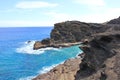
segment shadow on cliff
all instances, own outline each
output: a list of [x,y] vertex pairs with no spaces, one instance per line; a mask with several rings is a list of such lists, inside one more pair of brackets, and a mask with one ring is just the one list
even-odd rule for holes
[[[90,76],[93,74],[95,74],[98,70],[106,67],[106,64],[104,64],[104,61],[108,59],[109,58],[113,57],[116,53],[115,48],[120,46],[117,46],[117,42],[118,44],[120,39],[120,34],[113,32],[112,34],[110,33],[111,34],[107,33],[103,33],[99,35],[96,35],[94,39],[89,42],[87,43],[89,44],[82,44],[84,45],[80,47],[83,51],[85,55],[83,59],[82,58],[82,63],[78,66],[80,66],[80,70],[78,72],[77,70],[76,77],[75,75],[76,80],[80,80]],[[106,80],[107,76],[103,70],[101,73],[101,77],[100,75],[98,80]],[[86,80],[88,80],[87,78]],[[90,78],[89,80],[91,80]]]

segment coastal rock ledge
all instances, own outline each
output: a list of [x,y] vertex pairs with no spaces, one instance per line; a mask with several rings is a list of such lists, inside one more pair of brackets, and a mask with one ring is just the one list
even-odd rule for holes
[[[79,55],[82,58],[78,58],[70,59],[64,62],[64,63],[57,66],[48,72],[49,73],[42,74],[33,79],[34,80],[120,80],[120,26],[118,23],[120,19],[118,17],[118,19],[111,20],[111,21],[104,24],[86,23],[84,23],[76,21],[69,21],[61,23],[55,24],[55,28],[52,30],[50,39],[50,45],[52,41],[52,44],[56,43],[56,44],[72,42],[82,42],[80,48],[81,49],[83,50],[83,53]],[[112,22],[116,22],[115,20],[117,20],[117,23],[118,24],[116,24]]]
[[120,80],[120,59],[119,61],[120,57],[120,31],[116,32],[118,31],[114,31],[112,32],[108,32],[97,34],[91,41],[84,45],[80,47],[83,51],[85,54],[85,55],[80,64],[80,68],[77,72],[75,80]]
[[57,66],[53,68],[53,69],[46,73],[38,76],[32,80],[73,80],[76,78],[74,77],[76,73],[79,69],[79,65],[81,62],[82,61],[78,58],[74,58],[76,59],[71,59],[67,60],[62,64],[60,64]]
[[[62,47],[68,47],[72,45],[69,45],[70,44],[69,43],[74,43],[79,42],[83,39],[87,38],[91,38],[93,34],[99,33],[101,32],[105,32],[108,28],[109,30],[110,26],[100,24],[92,23],[86,23],[78,21],[65,21],[67,22],[57,23],[54,25],[54,29],[52,30],[50,34],[50,38],[43,39],[42,41],[36,41],[33,48],[35,50],[42,48],[49,47],[53,47],[57,48]],[[66,44],[68,43],[68,44],[67,46]]]

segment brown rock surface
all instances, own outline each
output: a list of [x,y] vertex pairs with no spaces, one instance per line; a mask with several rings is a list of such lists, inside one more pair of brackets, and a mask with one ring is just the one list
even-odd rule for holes
[[82,42],[69,43],[65,43],[53,44],[43,44],[43,42],[37,41],[36,41],[34,45],[34,48],[32,49],[36,50],[42,48],[50,47],[59,48],[68,47],[76,45],[78,45]]
[[35,50],[42,48],[46,48],[44,47],[46,46],[39,41],[36,41],[33,48]]
[[82,41],[86,41],[84,42],[83,42],[83,46],[79,47],[85,52],[79,56],[82,56],[82,61],[79,59],[72,59],[68,60],[64,63],[59,65],[51,70],[47,73],[46,74],[42,74],[33,79],[34,80],[120,80],[120,40],[120,25],[109,24],[101,25],[103,24],[85,23],[77,21],[66,21],[68,22],[57,23],[51,33],[51,38],[52,43],[59,43],[57,44],[64,43],[75,42]]
[[55,67],[47,73],[40,75],[33,79],[34,80],[74,80],[75,79],[75,75],[76,73],[79,69],[79,65],[81,61],[80,58],[74,58],[76,59],[71,59],[67,60],[62,64],[59,65]]
[[91,23],[86,23],[78,21],[65,21],[67,22],[57,23],[54,25],[54,29],[51,31],[50,38],[52,39],[54,43],[61,43],[74,42],[78,42],[82,40],[82,39],[87,37],[91,37],[91,35],[96,33],[103,32],[104,32],[106,27],[106,29],[109,27],[101,24]]
[[[41,40],[42,45],[50,46],[57,47],[55,46],[59,47],[60,46],[55,44],[68,43],[73,43],[82,41],[82,40],[87,38],[90,39],[95,35],[99,33],[102,33],[108,31],[116,30],[120,30],[120,25],[106,24],[102,25],[104,24],[90,23],[86,23],[78,21],[67,21],[65,22],[57,23],[54,25],[54,29],[52,30],[50,34],[50,38],[43,39],[42,42]],[[35,44],[33,49],[36,49],[38,49],[42,47],[40,43],[40,46],[37,44]],[[36,48],[36,45],[38,46],[38,47]]]
[[77,73],[76,75],[76,79],[74,80],[120,80],[120,60],[119,62],[120,56],[120,32],[118,31],[113,31],[111,32],[104,32],[106,33],[97,34],[97,36],[95,36],[95,38],[91,40],[88,44],[82,46],[81,49],[84,51],[85,55],[80,65],[80,69]]
[[51,44],[51,40],[48,38],[44,39],[40,42],[45,45],[50,45]]

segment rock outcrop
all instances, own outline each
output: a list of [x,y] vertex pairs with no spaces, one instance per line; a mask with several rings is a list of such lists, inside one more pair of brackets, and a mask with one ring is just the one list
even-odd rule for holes
[[76,45],[78,45],[82,42],[69,43],[65,43],[53,44],[44,44],[40,41],[36,41],[34,45],[34,48],[32,49],[36,50],[42,48],[50,47],[59,48],[68,47]]
[[85,54],[84,58],[83,58],[81,63],[80,65],[80,69],[77,73],[76,75],[76,79],[74,80],[120,80],[120,61],[118,60],[120,57],[120,31],[113,31],[111,32],[107,32],[99,34],[96,35],[89,43],[84,45],[80,47],[83,51]]
[[67,60],[62,64],[59,65],[55,67],[47,73],[40,75],[33,79],[34,80],[73,80],[76,78],[74,77],[76,73],[79,69],[79,65],[81,61],[80,58],[74,58],[76,59],[71,59]]
[[[48,40],[47,43],[51,44],[57,44],[77,42],[81,41],[82,42],[82,46],[79,48],[83,50],[83,53],[79,55],[82,58],[72,59],[68,60],[62,64],[59,65],[48,72],[49,73],[42,74],[33,79],[34,80],[120,80],[120,40],[120,25],[116,24],[117,23],[113,24],[111,21],[113,20],[111,20],[110,23],[104,24],[86,23],[81,22],[77,21],[69,21],[55,24],[55,26],[51,33],[50,40],[49,38],[50,42]],[[46,41],[44,42],[46,43]]]
[[[92,35],[97,33],[104,32],[108,29],[109,29],[109,26],[100,24],[92,23],[86,23],[78,21],[65,21],[67,22],[58,23],[54,25],[54,29],[52,30],[50,34],[50,40],[49,38],[45,39],[44,39],[38,43],[38,41],[36,42],[33,49],[37,49],[42,48],[46,46],[46,47],[50,46],[50,47],[54,46],[52,47],[59,47],[59,44],[64,43],[73,43],[81,41],[81,40],[90,37],[88,38],[92,37]],[[39,44],[41,45],[38,45]]]
[[42,44],[41,41],[36,41],[33,48],[35,50],[42,48],[45,48],[45,44]]
[[53,26],[55,26],[53,30],[52,31],[50,36],[54,43],[63,43],[74,42],[78,42],[85,38],[90,37],[94,34],[102,32],[105,32],[107,28],[108,29],[110,27],[105,25],[93,23],[86,23],[78,21],[65,21],[67,22],[58,23]]
[[[120,25],[113,26],[115,25],[111,24],[103,24],[105,25],[101,24],[91,23],[86,23],[78,21],[65,21],[67,22],[57,23],[54,25],[54,29],[52,30],[50,34],[50,38],[43,39],[42,41],[36,41],[35,45],[34,43],[34,48],[32,49],[36,49],[35,50],[40,48],[49,47],[49,46],[52,47],[58,47],[56,48],[63,47],[60,45],[59,47],[59,44],[64,43],[72,43],[79,42],[87,38],[88,39],[92,37],[93,36],[95,35],[93,34],[102,33],[107,31],[118,30],[116,31],[120,30],[120,28],[119,30]],[[64,45],[62,46],[64,47]],[[38,45],[39,44],[41,45]]]
[[120,80],[120,60],[119,62],[120,54],[120,31],[115,31],[111,32],[107,32],[98,34],[95,35],[93,39],[86,43],[83,42],[83,44],[80,48],[82,49],[84,53],[81,55],[78,56],[83,56],[82,61],[81,58],[73,59],[68,60],[62,64],[59,65],[48,72],[48,73],[40,75],[34,79],[32,80]]

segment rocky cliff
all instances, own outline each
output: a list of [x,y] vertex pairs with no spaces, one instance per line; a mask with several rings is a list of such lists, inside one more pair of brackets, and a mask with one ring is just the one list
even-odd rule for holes
[[106,31],[111,31],[115,29],[115,30],[119,30],[119,25],[114,26],[113,24],[103,24],[105,25],[101,24],[91,23],[86,23],[78,21],[65,21],[67,22],[57,23],[54,25],[54,29],[52,30],[50,34],[50,38],[43,39],[42,41],[37,41],[35,44],[33,49],[35,49],[35,50],[40,48],[49,47],[56,47],[58,48],[60,46],[61,47],[66,45],[60,45],[62,43],[72,43],[79,42],[86,38],[91,38],[93,36],[95,35],[93,34],[102,33]]
[[76,73],[79,69],[79,65],[81,61],[80,58],[74,58],[76,59],[71,59],[67,60],[62,64],[59,65],[55,67],[47,73],[40,75],[33,79],[34,80],[75,80],[75,77],[73,77],[77,74]]
[[48,44],[60,43],[64,43],[81,41],[82,42],[82,46],[80,46],[80,49],[82,49],[84,53],[80,54],[79,56],[83,57],[81,58],[80,58],[69,60],[64,63],[59,65],[45,74],[43,74],[35,78],[34,80],[120,80],[120,59],[119,61],[120,55],[120,25],[112,24],[108,24],[108,23],[103,25],[101,24],[89,23],[85,23],[77,21],[66,21],[68,22],[64,22],[55,24],[55,28],[52,30],[51,34],[50,43]]
[[89,43],[82,46],[80,48],[84,51],[85,55],[80,65],[80,71],[79,69],[76,75],[76,80],[120,80],[120,71],[119,69],[120,63],[118,59],[120,58],[120,31],[114,31],[112,32],[108,32],[97,34]]
[[[63,43],[72,42],[78,42],[82,40],[83,38],[87,37],[91,37],[91,35],[97,33],[106,31],[103,29],[103,25],[98,24],[94,24],[86,23],[78,21],[65,21],[67,22],[58,23],[53,26],[55,26],[51,33],[51,39],[56,43],[61,43],[65,42]],[[104,28],[107,28],[107,26],[104,26]]]
[[[72,43],[81,41],[83,39],[92,37],[93,34],[104,32],[109,29],[109,26],[100,24],[92,23],[86,23],[78,21],[65,21],[67,22],[57,23],[54,25],[54,29],[52,30],[50,34],[50,38],[44,39],[41,41],[37,41],[35,44],[33,49],[37,49],[45,47],[53,47],[51,46],[55,47],[59,47],[60,46],[56,44],[67,43]],[[62,46],[64,46],[63,44]]]

